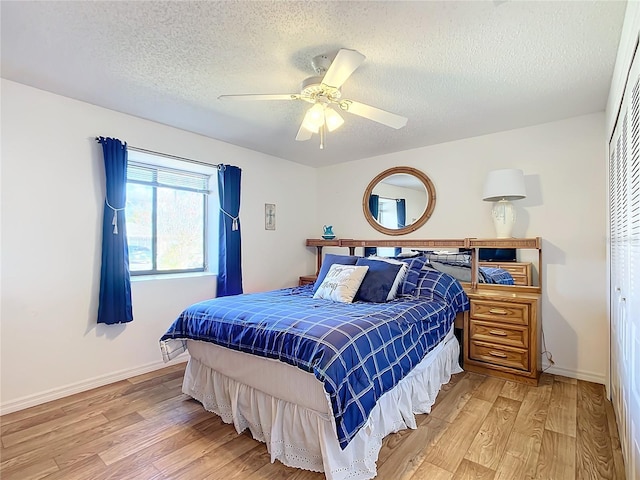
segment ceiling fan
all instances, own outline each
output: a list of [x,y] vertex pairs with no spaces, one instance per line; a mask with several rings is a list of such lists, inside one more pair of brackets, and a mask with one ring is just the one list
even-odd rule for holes
[[407,122],[407,118],[381,109],[348,99],[342,98],[341,88],[344,83],[362,63],[366,57],[355,50],[347,49],[340,49],[333,60],[328,55],[319,55],[313,58],[311,64],[318,76],[309,77],[302,82],[300,93],[282,94],[252,94],[220,95],[218,99],[243,100],[301,100],[314,104],[307,110],[295,140],[302,141],[309,140],[315,132],[320,134],[320,149],[324,148],[326,130],[332,132],[344,123],[344,119],[332,106],[337,107],[341,110],[363,117],[396,129],[402,128]]

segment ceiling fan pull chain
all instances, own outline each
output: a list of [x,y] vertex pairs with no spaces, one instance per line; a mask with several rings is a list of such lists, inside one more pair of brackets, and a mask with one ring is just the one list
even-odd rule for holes
[[320,128],[320,149],[324,149],[325,133],[325,124],[323,123]]

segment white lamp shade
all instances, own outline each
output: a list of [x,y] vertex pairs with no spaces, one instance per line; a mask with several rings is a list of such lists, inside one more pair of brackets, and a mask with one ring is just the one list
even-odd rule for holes
[[483,200],[488,201],[498,201],[504,199],[508,201],[522,199],[526,197],[526,193],[523,170],[517,169],[501,169],[488,172],[485,182],[483,193]]

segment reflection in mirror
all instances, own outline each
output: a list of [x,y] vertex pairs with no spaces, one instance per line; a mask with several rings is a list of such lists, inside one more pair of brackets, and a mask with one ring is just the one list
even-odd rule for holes
[[540,285],[539,278],[539,256],[537,250],[529,249],[513,249],[513,257],[509,258],[489,258],[492,249],[479,249],[479,267],[489,267],[498,268],[508,271],[512,278],[515,286],[520,286],[537,287]]
[[421,217],[427,206],[427,198],[425,186],[416,177],[406,174],[394,174],[384,179],[377,184],[372,191],[372,196],[378,197],[378,215],[376,220],[384,227],[395,229],[401,228],[414,223]]
[[400,235],[414,231],[425,223],[432,213],[435,206],[435,189],[429,178],[418,170],[408,167],[395,167],[382,173],[372,180],[365,192],[363,200],[363,211],[368,222],[378,231],[392,235]]
[[[478,253],[480,260],[478,264],[479,270],[477,278],[480,285],[484,287],[497,288],[505,287],[518,289],[522,287],[529,289],[539,287],[539,263],[540,259],[538,249],[524,249],[506,248],[502,249],[480,248]],[[472,262],[471,258],[472,250],[463,249],[430,250],[416,249],[409,249],[400,253],[413,254],[420,253],[426,257],[428,262],[432,268],[450,275],[462,282],[470,283],[472,279]],[[392,250],[387,256],[395,255]]]

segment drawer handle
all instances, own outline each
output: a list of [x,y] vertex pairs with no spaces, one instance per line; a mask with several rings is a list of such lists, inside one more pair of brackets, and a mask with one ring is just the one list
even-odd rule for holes
[[498,308],[491,308],[489,311],[489,313],[501,315],[507,315],[508,313],[508,311],[504,309]]
[[488,353],[492,356],[503,358],[507,358],[507,355],[501,352],[493,351],[491,351]]
[[508,335],[507,332],[506,332],[502,330],[497,330],[493,329],[489,331],[490,334],[498,336],[506,336]]

